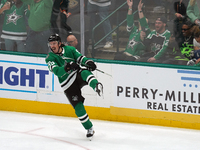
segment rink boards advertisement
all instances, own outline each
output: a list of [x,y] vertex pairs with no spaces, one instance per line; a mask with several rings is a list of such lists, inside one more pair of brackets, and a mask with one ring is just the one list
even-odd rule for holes
[[[48,70],[48,66],[45,62],[45,58],[39,57],[35,57],[12,55],[0,54],[0,93],[1,91],[0,97],[5,98],[34,101],[39,102],[45,102],[65,104],[69,104],[69,103],[61,87],[57,77],[53,73]],[[92,99],[92,101],[88,100],[85,104],[91,106],[96,106],[96,100],[98,99],[97,95],[95,91],[89,87],[85,87],[82,89],[84,96],[88,99]],[[111,103],[106,102],[102,102],[102,104],[97,104],[101,107],[109,107]],[[103,81],[104,76],[98,78]],[[94,71],[95,76],[99,75]],[[111,89],[106,90],[110,93]],[[107,92],[104,93],[107,94]],[[106,88],[107,89],[108,85]]]
[[[138,65],[119,64],[104,62],[100,60],[95,60],[99,70],[104,71],[102,72],[95,70],[93,73],[98,80],[103,83],[104,89],[103,97],[99,97],[95,91],[90,87],[86,86],[82,89],[82,93],[85,98],[84,104],[91,119],[99,119],[117,121],[148,124],[169,126],[200,129],[200,78],[199,79],[200,71],[196,70],[171,68],[167,68]],[[76,117],[74,110],[68,101],[61,88],[57,78],[53,73],[49,71],[45,61],[45,57],[28,56],[4,54],[0,54],[0,110],[14,111],[56,115],[63,116]]]
[[[127,65],[126,67],[123,65],[114,65],[113,67],[114,73],[113,71],[114,79],[114,92],[115,90],[114,105],[115,107],[128,108],[135,109],[150,110],[179,113],[200,115],[200,71],[189,70],[179,69],[174,69],[154,67],[138,66],[133,66]],[[122,69],[123,71],[118,72]]]
[[[49,71],[44,58],[34,57],[26,57],[14,55],[5,55],[1,54],[0,67],[0,85],[1,97],[7,98],[18,99],[26,100],[41,101],[51,102],[53,96],[52,92],[62,92],[62,91],[57,81],[57,77],[56,79],[53,74]],[[59,99],[58,102],[60,102]]]

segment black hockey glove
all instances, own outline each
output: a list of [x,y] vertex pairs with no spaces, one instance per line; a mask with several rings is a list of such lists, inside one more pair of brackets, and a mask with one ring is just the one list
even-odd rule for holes
[[86,62],[87,69],[90,71],[93,71],[97,68],[95,64],[92,60],[88,60],[90,61]]
[[67,63],[64,68],[67,73],[69,73],[72,69],[72,71],[76,70],[80,68],[79,65],[73,62],[69,62],[71,63]]

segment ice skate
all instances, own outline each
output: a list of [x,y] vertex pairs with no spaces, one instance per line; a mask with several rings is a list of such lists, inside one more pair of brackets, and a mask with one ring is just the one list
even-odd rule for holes
[[91,128],[87,130],[87,132],[86,137],[91,141],[95,132],[93,129],[93,127],[91,127]]
[[99,81],[96,85],[96,92],[97,92],[99,96],[103,96],[103,86]]

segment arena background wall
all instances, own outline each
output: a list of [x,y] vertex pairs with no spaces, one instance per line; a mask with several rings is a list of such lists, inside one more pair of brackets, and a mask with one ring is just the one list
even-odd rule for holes
[[[86,110],[91,119],[95,119],[145,124],[196,129],[200,129],[200,87],[199,68],[194,67],[157,64],[153,64],[133,62],[122,62],[103,60],[94,60],[97,64],[98,68],[108,74],[112,75],[112,77],[98,71],[93,72],[99,81],[103,83],[104,87],[104,97],[99,97],[89,86],[85,86],[82,91],[85,98],[85,102]],[[25,54],[1,52],[0,57],[0,110],[32,113],[54,115],[72,117],[76,117],[73,109],[64,95],[56,76],[49,72],[46,64],[45,63],[45,55],[31,55],[22,56]]]

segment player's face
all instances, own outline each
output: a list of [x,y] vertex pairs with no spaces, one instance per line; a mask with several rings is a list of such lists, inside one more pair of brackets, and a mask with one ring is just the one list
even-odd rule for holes
[[163,30],[164,27],[165,29],[165,24],[161,21],[156,20],[155,23],[155,29],[157,33],[158,31],[158,33]]
[[49,45],[51,49],[54,53],[58,53],[59,52],[60,44],[60,43],[56,41],[51,41],[53,42],[49,42]]

